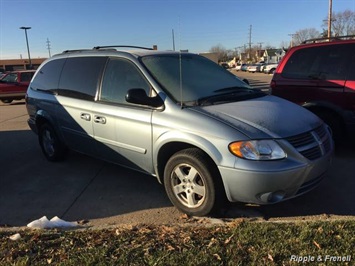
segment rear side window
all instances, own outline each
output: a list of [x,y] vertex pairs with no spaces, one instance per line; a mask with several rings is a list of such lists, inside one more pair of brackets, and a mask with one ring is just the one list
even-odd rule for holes
[[21,73],[21,82],[29,82],[31,79],[33,75],[33,72],[23,72],[25,73]]
[[54,60],[50,61],[40,68],[31,84],[31,88],[34,89],[44,91],[55,91],[58,89],[58,85],[61,71],[65,62],[65,59],[57,59],[59,60]]
[[96,92],[100,79],[101,74],[104,68],[107,58],[108,57],[77,57],[75,58],[68,58],[64,66],[60,80],[58,94],[60,95],[87,100],[94,100],[95,98]]
[[334,80],[345,80],[347,73],[347,67],[349,51],[352,47],[348,45],[327,45],[325,46],[320,46],[301,49],[294,52],[289,59],[282,72],[282,76],[287,78],[302,79],[311,79]]

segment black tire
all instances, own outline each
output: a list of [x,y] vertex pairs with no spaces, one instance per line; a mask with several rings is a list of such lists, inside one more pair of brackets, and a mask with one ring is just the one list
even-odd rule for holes
[[344,127],[341,120],[339,116],[334,113],[333,113],[329,111],[317,110],[313,112],[320,118],[331,128],[332,132],[332,136],[335,142],[340,142],[345,136],[345,132]]
[[39,136],[39,143],[41,147],[42,151],[47,159],[54,162],[56,161],[60,161],[64,160],[67,150],[66,146],[61,142],[52,126],[48,124],[43,124],[40,128],[38,138]]
[[212,160],[200,150],[195,148],[189,148],[176,153],[168,161],[165,167],[164,176],[164,184],[167,195],[176,208],[185,213],[191,216],[204,216],[218,210],[226,202],[226,198],[221,178],[217,168]]
[[8,103],[8,104],[12,103],[13,100],[9,99],[2,99],[4,100],[0,100],[4,103]]

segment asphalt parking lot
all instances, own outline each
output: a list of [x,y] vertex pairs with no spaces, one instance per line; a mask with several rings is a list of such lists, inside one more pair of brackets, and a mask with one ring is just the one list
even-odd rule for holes
[[[0,103],[0,219],[0,226],[24,226],[28,223],[45,215],[49,219],[56,216],[68,221],[89,220],[91,225],[108,225],[138,223],[154,223],[165,224],[177,222],[182,222],[181,215],[172,205],[165,194],[164,188],[152,177],[76,153],[71,152],[66,161],[59,163],[50,163],[43,156],[37,141],[37,136],[28,129],[27,122],[27,114],[24,101],[16,101],[11,104]],[[267,219],[326,219],[344,216],[351,218],[355,218],[355,195],[354,191],[355,183],[355,139],[350,139],[337,147],[333,162],[324,181],[313,191],[298,198],[274,205],[266,206],[249,206],[241,204],[232,204],[219,218],[226,218],[253,217]],[[252,86],[267,90],[270,79],[269,75],[242,73],[236,74],[243,78],[247,78]]]

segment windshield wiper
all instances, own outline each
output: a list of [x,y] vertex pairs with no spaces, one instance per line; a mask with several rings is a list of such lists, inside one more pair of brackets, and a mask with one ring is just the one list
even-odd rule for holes
[[247,91],[245,90],[250,91],[254,89],[252,89],[247,87],[241,86],[234,86],[232,87],[228,87],[215,90],[214,92],[218,92],[233,91]]
[[235,89],[228,93],[225,93],[203,97],[197,100],[197,105],[203,105],[219,103],[223,103],[228,102],[245,100],[264,96],[266,95],[265,93],[258,89],[254,89],[244,88],[242,89]]

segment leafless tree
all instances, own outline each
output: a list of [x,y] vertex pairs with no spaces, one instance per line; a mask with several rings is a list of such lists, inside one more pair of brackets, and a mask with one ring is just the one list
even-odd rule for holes
[[306,40],[310,39],[322,37],[319,31],[317,29],[313,28],[306,28],[304,29],[298,30],[292,37],[292,45],[298,45]]
[[[345,11],[332,14],[332,21],[331,23],[332,33],[331,35],[337,37],[335,36],[355,35],[355,12],[350,10],[345,10]],[[324,28],[324,32],[323,35],[328,33],[327,32],[327,26],[328,24],[327,19],[325,19],[322,26]]]
[[226,48],[225,48],[220,44],[217,45],[212,47],[211,46],[210,52],[212,53],[216,53],[218,56],[218,60],[219,62],[226,61],[228,58],[228,52]]

